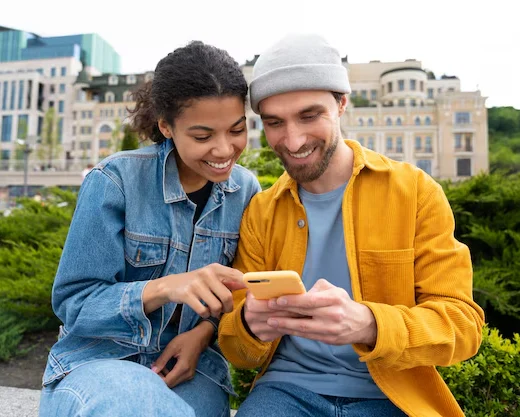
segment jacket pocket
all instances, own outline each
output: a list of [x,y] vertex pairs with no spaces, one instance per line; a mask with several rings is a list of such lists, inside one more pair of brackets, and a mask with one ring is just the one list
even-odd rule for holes
[[414,261],[414,248],[409,249],[380,251],[372,250],[361,250],[359,253],[359,265],[361,289],[363,300],[393,305],[404,305],[410,307],[416,305],[415,296]]
[[235,256],[238,244],[238,238],[224,238],[222,254],[220,264],[227,266],[231,266]]
[[142,236],[131,233],[125,233],[125,252],[126,268],[125,281],[148,280],[157,278],[161,273],[167,258],[168,246],[166,238],[153,238],[146,236]]

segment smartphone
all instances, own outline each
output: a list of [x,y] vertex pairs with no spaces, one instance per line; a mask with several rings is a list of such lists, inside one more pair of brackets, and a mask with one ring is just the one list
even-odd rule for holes
[[243,279],[244,283],[256,299],[267,299],[276,298],[283,295],[304,294],[306,290],[298,273],[290,270],[282,270],[280,271],[249,272],[244,274]]

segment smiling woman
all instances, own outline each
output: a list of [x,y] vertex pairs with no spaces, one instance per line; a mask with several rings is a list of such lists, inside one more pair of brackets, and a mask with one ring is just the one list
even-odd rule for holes
[[43,379],[40,416],[73,415],[215,416],[229,413],[228,395],[233,392],[227,364],[215,342],[219,315],[232,310],[231,290],[242,287],[242,273],[229,267],[234,258],[242,214],[253,195],[261,189],[252,173],[235,164],[247,143],[246,121],[244,107],[247,85],[239,66],[225,51],[199,42],[193,42],[167,55],[158,63],[154,78],[135,94],[136,106],[132,114],[132,125],[142,138],[156,142],[152,146],[115,154],[99,163],[84,180],[53,288],[53,308],[62,323],[58,342],[52,347]]

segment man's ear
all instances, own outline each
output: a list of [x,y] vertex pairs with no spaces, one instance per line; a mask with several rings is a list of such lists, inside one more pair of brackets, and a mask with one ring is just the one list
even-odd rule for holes
[[168,124],[165,119],[159,119],[158,124],[159,129],[164,137],[167,138],[171,138],[172,136],[172,134],[170,130],[170,126]]
[[339,103],[339,116],[342,116],[346,110],[348,102],[348,98],[346,94],[343,94]]

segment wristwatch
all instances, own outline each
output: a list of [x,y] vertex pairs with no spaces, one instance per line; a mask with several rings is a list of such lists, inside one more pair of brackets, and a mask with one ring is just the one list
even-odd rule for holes
[[200,318],[197,323],[197,325],[204,321],[207,321],[211,323],[214,329],[213,335],[210,341],[208,346],[209,346],[213,345],[216,341],[218,337],[218,329],[220,320],[214,317],[211,316],[207,318]]

